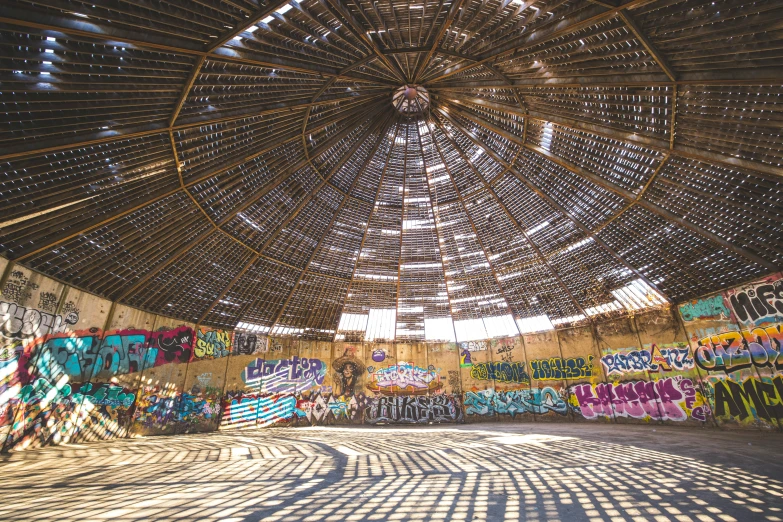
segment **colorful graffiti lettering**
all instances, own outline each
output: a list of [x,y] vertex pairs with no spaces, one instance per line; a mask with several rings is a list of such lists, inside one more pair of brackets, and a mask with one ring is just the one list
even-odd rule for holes
[[461,342],[459,345],[460,349],[470,352],[485,351],[489,350],[489,342],[485,340],[479,340],[475,341],[471,341]]
[[546,387],[539,389],[505,391],[485,390],[474,392],[467,392],[465,396],[465,414],[470,415],[508,415],[513,418],[518,414],[528,413],[545,414],[552,412],[561,415],[566,415],[568,410],[567,404],[558,391],[551,387]]
[[367,367],[370,381],[366,386],[370,391],[387,395],[398,393],[416,395],[434,392],[441,388],[440,376],[433,365],[426,369],[409,362],[398,362],[400,363],[383,368],[375,369],[371,367]]
[[312,358],[301,358],[294,356],[289,359],[275,360],[266,360],[258,358],[251,362],[244,370],[242,376],[243,382],[250,388],[256,389],[261,393],[297,393],[308,390],[323,383],[326,373],[326,363],[318,359]]
[[726,292],[729,304],[737,319],[741,322],[750,325],[764,321],[772,321],[783,318],[783,278],[770,277],[764,281],[748,286],[732,290]]
[[480,380],[493,380],[498,383],[529,384],[530,380],[529,376],[526,371],[526,366],[525,362],[488,362],[473,364],[470,374],[473,379]]
[[781,345],[783,345],[783,325],[780,324],[763,328],[759,327],[743,331],[730,331],[706,337],[698,341],[699,345],[695,350],[694,356],[697,366],[709,371],[721,371],[728,373],[753,366],[760,367],[773,367],[778,370],[783,370],[783,356],[781,356]]
[[153,333],[150,338],[150,346],[158,349],[155,366],[158,366],[170,363],[180,363],[189,362],[192,356],[193,334],[193,329],[186,326],[182,326],[177,328]]
[[261,427],[288,421],[305,416],[305,412],[297,407],[297,398],[291,394],[248,394],[240,393],[237,395],[229,396],[225,402],[222,425],[226,427],[235,427],[253,425]]
[[34,337],[49,334],[62,333],[68,325],[78,324],[79,316],[77,312],[70,312],[64,317],[32,308],[28,308],[12,303],[0,301],[0,336],[12,339],[20,339],[26,337]]
[[197,336],[194,348],[194,356],[199,359],[208,358],[216,358],[227,357],[231,351],[231,337],[230,333],[223,330],[210,330],[203,328],[199,328],[196,333]]
[[314,395],[309,399],[302,399],[298,401],[297,408],[305,412],[307,419],[313,424],[344,420],[349,421],[357,420],[363,403],[365,399],[363,395],[337,396],[325,393]]
[[641,419],[684,421],[690,417],[700,421],[706,421],[709,410],[697,391],[691,379],[679,377],[668,377],[653,381],[631,381],[619,383],[579,384],[571,387],[571,391],[578,401],[579,409],[584,418],[591,419],[602,417],[610,418],[614,416]]
[[411,424],[434,423],[450,423],[462,421],[462,414],[458,399],[449,395],[440,394],[432,396],[406,397],[380,397],[371,399],[365,410],[365,422],[369,424],[390,423]]
[[728,319],[730,316],[730,310],[726,307],[722,295],[717,295],[712,297],[701,299],[679,305],[679,310],[684,321],[689,322],[697,320],[711,320]]
[[550,380],[577,379],[589,377],[593,376],[593,356],[589,355],[586,357],[577,357],[564,359],[557,357],[546,359],[535,360],[530,363],[533,373],[532,378],[538,380]]
[[685,343],[669,347],[659,347],[654,344],[648,349],[613,353],[602,356],[601,361],[607,375],[641,372],[655,372],[659,370],[668,371],[674,370],[679,371],[686,371],[694,367],[694,360],[690,355],[690,349]]
[[779,375],[771,379],[760,380],[755,377],[749,377],[740,383],[730,379],[722,379],[712,383],[714,389],[715,417],[737,417],[740,421],[751,417],[765,420],[770,423],[774,419],[783,419],[783,376]]

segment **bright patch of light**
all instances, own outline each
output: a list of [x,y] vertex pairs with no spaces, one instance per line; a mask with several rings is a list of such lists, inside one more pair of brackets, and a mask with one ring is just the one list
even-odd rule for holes
[[447,317],[441,318],[424,319],[425,335],[425,340],[430,341],[437,341],[456,342],[453,323],[451,317]]
[[517,322],[518,329],[521,334],[537,332],[549,330],[553,330],[554,326],[547,315],[536,316],[518,319]]
[[454,321],[454,326],[457,342],[463,342],[477,340],[487,339],[488,335],[482,319],[467,319],[469,320]]
[[396,323],[396,308],[388,308],[384,309],[370,309],[367,323],[367,327],[365,335],[365,340],[373,340],[377,339],[392,340],[395,338]]
[[360,314],[343,313],[340,319],[338,327],[338,331],[365,331],[367,328],[368,315]]
[[508,337],[517,335],[519,333],[512,315],[511,314],[501,315],[502,316],[486,317],[483,320],[489,338],[500,337]]
[[550,222],[549,221],[545,221],[535,226],[526,231],[527,235],[532,235],[548,226],[549,226]]
[[636,279],[625,286],[611,292],[626,309],[631,311],[651,307],[663,305],[667,303],[667,299],[641,279]]
[[289,11],[293,8],[290,4],[285,4],[285,5],[278,9],[276,12],[282,15],[283,14],[287,13]]

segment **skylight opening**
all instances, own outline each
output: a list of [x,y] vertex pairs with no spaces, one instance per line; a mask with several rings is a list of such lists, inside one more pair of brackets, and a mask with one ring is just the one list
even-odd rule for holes
[[365,339],[370,341],[378,339],[387,340],[392,340],[395,338],[396,322],[396,308],[373,309],[371,308],[368,315],[367,326],[365,334]]
[[343,313],[341,316],[338,326],[338,331],[366,331],[367,329],[368,315],[361,314]]
[[446,317],[442,318],[424,318],[425,338],[426,341],[456,342],[454,327],[453,322],[451,317]]
[[542,315],[538,316],[517,319],[517,326],[520,333],[521,334],[531,333],[545,331],[554,330],[555,327],[550,319],[547,315]]

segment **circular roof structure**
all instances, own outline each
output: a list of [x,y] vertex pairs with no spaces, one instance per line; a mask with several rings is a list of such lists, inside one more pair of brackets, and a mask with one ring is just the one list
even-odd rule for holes
[[395,108],[404,115],[416,115],[423,114],[429,107],[430,102],[428,90],[423,86],[411,85],[404,85],[396,90],[392,97],[392,103]]
[[2,35],[6,50],[0,93],[5,121],[0,139],[3,170],[0,246],[2,255],[60,280],[139,308],[217,327],[253,325],[265,331],[328,340],[353,337],[373,317],[391,317],[392,331],[374,337],[422,341],[427,324],[453,320],[457,328],[479,321],[499,327],[546,319],[557,326],[625,313],[652,303],[685,301],[779,269],[783,263],[779,240],[783,210],[781,111],[782,33],[774,24],[783,14],[780,2],[634,0],[622,2],[573,0],[453,1],[347,0],[153,2],[75,1],[65,4],[7,0],[2,5]]

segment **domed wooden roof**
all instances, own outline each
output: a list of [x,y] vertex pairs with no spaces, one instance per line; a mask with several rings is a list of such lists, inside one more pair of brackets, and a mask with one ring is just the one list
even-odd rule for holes
[[[375,311],[395,310],[397,340],[423,340],[425,319],[521,321],[546,315],[555,325],[578,323],[600,315],[626,313],[630,303],[679,302],[780,269],[782,197],[781,83],[783,67],[783,5],[777,0],[593,0],[297,0],[264,2],[256,0],[3,0],[0,10],[2,47],[0,157],[3,165],[0,254],[56,278],[138,308],[229,329],[242,322],[276,333],[332,340]],[[411,86],[429,105],[405,112],[395,103],[394,92]]]

